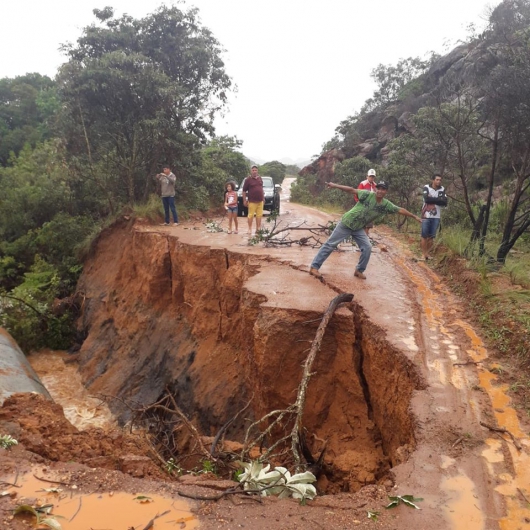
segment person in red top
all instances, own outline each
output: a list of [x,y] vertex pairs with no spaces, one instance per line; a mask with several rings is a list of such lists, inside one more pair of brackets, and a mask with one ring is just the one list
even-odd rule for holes
[[256,233],[261,229],[261,222],[263,214],[264,197],[263,182],[258,173],[258,167],[254,165],[251,169],[251,175],[245,179],[243,187],[243,200],[244,206],[248,207],[248,233],[251,234],[252,230],[252,223],[254,215],[256,216]]
[[[375,181],[376,173],[375,169],[369,169],[367,173],[367,178],[358,185],[357,189],[370,191],[375,193],[376,189],[376,185]],[[373,227],[373,223],[371,223],[364,227],[367,237],[369,234],[369,230]],[[358,198],[355,196],[355,202],[358,202]]]

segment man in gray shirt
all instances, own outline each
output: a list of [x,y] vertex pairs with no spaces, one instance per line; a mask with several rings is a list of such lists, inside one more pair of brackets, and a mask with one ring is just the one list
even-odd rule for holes
[[173,218],[174,226],[178,226],[178,217],[175,205],[175,186],[176,176],[173,174],[168,166],[163,166],[163,172],[156,175],[156,178],[160,184],[161,188],[161,194],[165,215],[165,226],[169,226],[170,220],[169,212],[171,211]]

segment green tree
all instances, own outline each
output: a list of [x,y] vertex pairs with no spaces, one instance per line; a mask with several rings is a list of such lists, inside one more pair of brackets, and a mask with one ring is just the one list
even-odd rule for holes
[[238,151],[242,147],[242,142],[233,137],[225,136],[213,138],[202,150],[201,154],[203,158],[210,159],[216,166],[224,171],[228,177],[239,183],[247,176],[249,169],[249,164],[246,158],[242,153]]
[[76,44],[63,47],[70,60],[61,67],[58,77],[59,90],[63,101],[63,127],[68,141],[67,148],[78,170],[103,193],[112,211],[118,204],[146,198],[149,192],[148,176],[157,172],[161,161],[170,164],[177,175],[183,178],[199,160],[199,147],[213,131],[212,123],[216,112],[224,106],[231,82],[225,72],[219,44],[209,30],[200,25],[196,8],[184,12],[175,7],[162,6],[155,13],[138,20],[126,15],[114,19],[112,8],[93,10],[100,23],[86,28]]
[[510,199],[505,222],[502,231],[502,238],[496,257],[498,262],[504,263],[509,251],[521,236],[530,230],[530,110],[528,104],[530,98],[530,2],[526,0],[506,0],[492,10],[488,27],[483,36],[485,43],[496,51],[495,56],[496,63],[483,83],[485,96],[482,101],[485,113],[492,118],[494,137],[499,159],[499,172],[510,184],[508,190]]
[[[380,64],[372,70],[371,77],[376,83],[378,87],[371,98],[365,104],[361,111],[361,114],[384,106],[400,97],[404,88],[414,80],[418,79],[420,75],[424,73],[435,57],[434,55],[432,59],[426,61],[416,58],[400,59],[396,65],[386,65]],[[421,83],[416,83],[417,86],[413,89],[409,87],[408,93],[421,92]]]
[[286,166],[282,163],[278,161],[271,161],[259,166],[259,171],[260,175],[271,176],[273,180],[274,184],[281,184],[286,174]]
[[53,119],[59,108],[55,82],[48,77],[35,73],[13,78],[6,78],[0,79],[0,165],[7,166],[12,153],[18,155],[26,143],[34,147],[37,143],[49,139],[52,135]]

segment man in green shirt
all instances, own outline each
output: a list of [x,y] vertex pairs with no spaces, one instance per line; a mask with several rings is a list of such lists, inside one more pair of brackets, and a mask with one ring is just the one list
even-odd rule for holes
[[361,279],[366,279],[364,272],[368,264],[371,253],[371,244],[364,227],[385,215],[396,213],[413,218],[421,224],[421,218],[394,204],[384,198],[388,190],[388,184],[381,180],[376,186],[375,193],[363,190],[359,190],[346,186],[335,184],[331,182],[326,183],[327,187],[338,189],[354,195],[359,200],[352,209],[345,213],[329,238],[316,255],[311,265],[310,274],[318,278],[322,277],[319,269],[335,248],[345,239],[352,237],[362,251],[355,271],[354,276]]

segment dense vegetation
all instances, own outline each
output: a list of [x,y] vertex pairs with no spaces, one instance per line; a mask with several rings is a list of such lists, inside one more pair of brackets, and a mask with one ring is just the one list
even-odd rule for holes
[[[232,179],[239,182],[248,174],[250,162],[240,151],[241,143],[235,138],[214,136],[213,119],[224,107],[232,82],[225,71],[220,45],[209,30],[200,25],[196,8],[185,11],[174,7],[162,7],[141,20],[126,16],[116,18],[111,7],[94,11],[97,22],[84,29],[76,43],[63,47],[66,59],[54,79],[34,73],[0,81],[0,323],[10,331],[25,350],[45,345],[55,348],[68,347],[72,341],[76,304],[73,294],[82,266],[82,259],[95,235],[126,207],[154,219],[160,215],[161,206],[153,177],[167,163],[176,175],[179,212],[185,217],[187,210],[202,210],[221,205],[224,183]],[[278,162],[271,162],[260,170],[281,182],[286,167]]]

